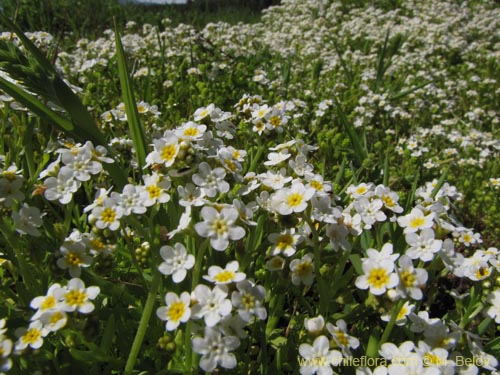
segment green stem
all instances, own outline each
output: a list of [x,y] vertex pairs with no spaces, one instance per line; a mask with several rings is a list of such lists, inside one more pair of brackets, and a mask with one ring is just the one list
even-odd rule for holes
[[[201,272],[203,265],[203,260],[205,253],[208,246],[208,238],[202,242],[197,252],[193,274],[192,283],[192,291],[197,286],[200,278]],[[186,345],[184,345],[186,352],[185,361],[186,359],[186,368],[190,374],[193,370],[193,366],[194,353],[192,352],[191,337],[191,330],[192,326],[190,320],[186,325],[184,341]],[[195,241],[189,241],[188,246],[193,253],[194,251]]]
[[381,346],[381,345],[385,343],[389,337],[396,322],[397,318],[398,315],[401,309],[405,302],[405,300],[401,299],[396,305],[393,310],[391,316],[391,318],[385,329],[379,342],[379,350]]
[[162,279],[159,271],[155,270],[152,282],[144,308],[143,312],[136,335],[133,342],[131,350],[128,357],[124,372],[126,374],[131,374],[134,368],[136,360],[138,355],[144,339],[155,302],[157,296],[157,292],[160,287]]

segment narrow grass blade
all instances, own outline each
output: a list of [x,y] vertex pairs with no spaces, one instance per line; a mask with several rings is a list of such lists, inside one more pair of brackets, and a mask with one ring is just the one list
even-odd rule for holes
[[2,14],[0,14],[0,21],[8,26],[17,36],[21,41],[24,46],[32,55],[42,67],[44,69],[52,74],[57,75],[57,74],[53,66],[50,62],[44,55],[24,34],[21,29],[20,29],[8,18]]
[[32,112],[38,116],[56,125],[59,129],[70,133],[74,132],[74,125],[67,119],[54,112],[34,96],[15,85],[0,77],[0,89],[28,108]]
[[134,95],[132,83],[128,71],[125,55],[119,34],[115,24],[115,40],[118,65],[120,82],[122,91],[122,95],[125,106],[130,133],[134,144],[138,164],[140,169],[144,168],[146,156],[146,146],[144,133],[137,108],[136,101]]
[[75,132],[80,138],[91,141],[95,144],[106,146],[107,142],[103,133],[100,131],[95,122],[76,94],[64,83],[62,79],[56,76],[52,81],[55,93],[59,101],[76,125]]

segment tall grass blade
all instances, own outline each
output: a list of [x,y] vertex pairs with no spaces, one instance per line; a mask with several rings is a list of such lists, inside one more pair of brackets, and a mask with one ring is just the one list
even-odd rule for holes
[[146,156],[146,146],[144,133],[138,112],[131,79],[128,70],[125,55],[116,24],[115,25],[115,40],[118,65],[120,82],[122,91],[122,96],[125,107],[130,133],[134,144],[138,165],[140,169],[144,168]]
[[0,89],[25,106],[32,112],[38,116],[57,126],[61,130],[71,133],[75,131],[74,125],[67,119],[61,116],[52,110],[34,96],[28,93],[19,87],[0,77]]

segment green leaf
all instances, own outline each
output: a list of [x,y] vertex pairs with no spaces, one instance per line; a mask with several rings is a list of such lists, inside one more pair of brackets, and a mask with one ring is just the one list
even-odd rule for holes
[[116,322],[115,315],[111,314],[109,318],[105,327],[104,331],[100,345],[100,349],[101,349],[103,353],[109,353],[110,351],[116,326]]
[[142,170],[145,164],[146,154],[146,146],[143,128],[141,123],[133,90],[132,82],[130,77],[128,71],[125,55],[116,24],[115,25],[115,40],[120,82],[122,91],[122,96],[127,116],[127,121],[129,125],[130,134],[133,141],[139,167]]

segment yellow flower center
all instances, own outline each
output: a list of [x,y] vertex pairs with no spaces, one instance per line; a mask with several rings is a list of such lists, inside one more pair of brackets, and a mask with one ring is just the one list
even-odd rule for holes
[[355,192],[357,193],[355,194],[361,195],[365,193],[367,191],[367,187],[365,186],[361,186],[357,188],[356,188]]
[[310,184],[312,188],[313,188],[318,191],[322,191],[323,189],[323,185],[320,181],[314,180],[312,180]]
[[174,159],[176,155],[176,146],[173,144],[168,144],[163,147],[161,152],[161,156],[163,160],[170,161]]
[[103,242],[98,239],[94,239],[91,241],[91,245],[93,249],[101,251],[105,249],[105,246]]
[[234,150],[233,153],[233,157],[234,159],[238,159],[240,156],[240,152],[238,150]]
[[254,308],[255,304],[255,298],[253,295],[249,294],[244,294],[242,297],[242,303],[245,308],[246,309],[248,310]]
[[386,195],[385,194],[382,198],[383,203],[388,207],[393,207],[395,205],[395,201],[390,197]]
[[16,176],[15,172],[9,171],[4,171],[3,173],[2,171],[2,176],[11,182],[16,180],[17,178],[17,174]]
[[370,271],[368,278],[368,283],[376,288],[381,288],[387,284],[389,280],[389,277],[387,271],[383,268],[375,268]]
[[201,111],[199,117],[202,118],[206,117],[209,113],[209,111],[205,109]]
[[50,309],[56,306],[56,300],[54,296],[47,296],[40,305],[39,309],[44,310]]
[[435,365],[441,365],[445,364],[443,360],[437,355],[430,352],[429,352],[424,355],[423,362],[424,366]]
[[234,280],[235,275],[233,271],[228,270],[224,270],[217,274],[214,278],[217,281],[221,283],[225,283]]
[[425,219],[422,217],[415,217],[410,221],[409,226],[412,228],[416,228],[420,227],[425,223]]
[[160,197],[161,195],[161,188],[155,185],[150,185],[146,187],[146,191],[148,191],[150,199],[156,199]]
[[79,266],[82,262],[82,261],[79,255],[71,252],[66,255],[66,259],[67,263],[71,266]]
[[297,207],[302,204],[304,198],[302,194],[300,193],[293,193],[288,197],[287,202],[290,207]]
[[298,265],[295,271],[298,275],[302,277],[306,276],[312,272],[312,265],[310,261],[304,261]]
[[283,234],[281,235],[277,238],[276,247],[278,250],[282,251],[290,247],[294,244],[294,240],[292,235],[287,233],[288,234]]
[[112,223],[115,221],[116,215],[115,211],[112,208],[108,207],[107,207],[102,211],[101,216],[101,220],[105,222],[106,223]]
[[476,278],[479,279],[489,276],[490,272],[490,270],[488,268],[484,267],[479,267],[476,272]]
[[404,270],[401,274],[400,276],[402,284],[406,288],[415,286],[416,278],[415,274],[408,270]]
[[86,301],[87,299],[87,295],[85,292],[78,290],[72,290],[65,294],[65,299],[67,304],[70,305],[79,306],[83,305]]
[[190,128],[185,129],[183,133],[185,137],[186,136],[189,137],[193,137],[197,135],[198,135],[199,132],[197,128],[193,127],[188,127]]
[[168,319],[175,322],[179,321],[183,316],[186,310],[185,304],[181,301],[175,301],[169,308],[167,312]]
[[58,311],[56,311],[50,318],[50,324],[55,324],[59,322],[60,320],[64,319],[64,316],[62,312]]
[[228,228],[225,220],[221,219],[215,219],[212,224],[212,228],[214,232],[218,235],[223,235],[228,232]]
[[342,331],[337,331],[336,333],[335,331],[335,336],[338,342],[341,346],[346,347],[348,346],[348,339],[346,334]]
[[281,125],[281,118],[278,116],[272,116],[269,121],[270,123],[273,127],[277,127]]
[[39,329],[35,328],[32,328],[28,330],[22,338],[23,342],[27,344],[34,344],[41,336],[41,332]]
[[467,234],[464,234],[463,239],[464,242],[469,243],[472,241],[472,237],[469,233],[465,233]]

